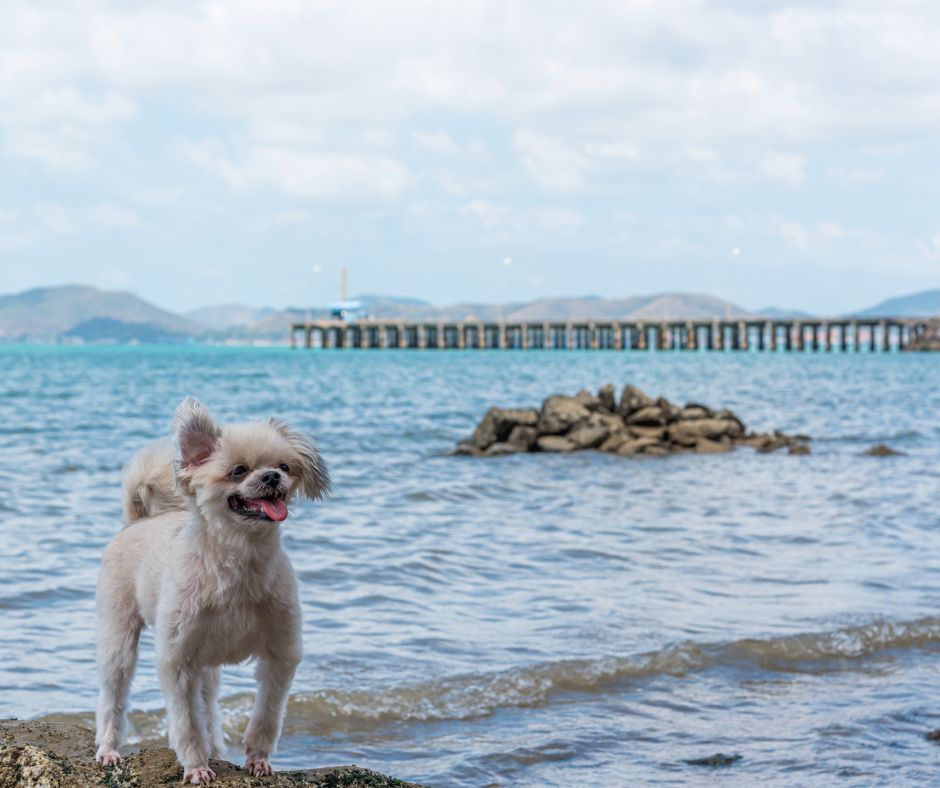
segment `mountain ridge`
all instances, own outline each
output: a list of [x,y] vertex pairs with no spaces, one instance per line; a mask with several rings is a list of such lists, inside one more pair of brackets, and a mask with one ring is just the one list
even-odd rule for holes
[[204,329],[182,316],[159,307],[132,293],[121,291],[106,291],[86,285],[68,284],[53,287],[37,288],[12,294],[0,295],[0,337],[11,339],[55,339],[79,324],[95,318],[108,318],[126,324],[148,325],[174,334],[195,335]]
[[[114,341],[156,341],[155,337],[220,341],[288,341],[290,324],[308,318],[322,319],[330,315],[326,307],[276,309],[237,303],[211,305],[179,314],[161,308],[130,292],[101,290],[87,285],[69,284],[0,295],[0,340],[56,341],[79,338],[88,341],[108,341],[110,332]],[[514,321],[602,319],[610,320],[725,319],[772,317],[811,318],[808,313],[794,309],[769,308],[756,312],[710,294],[671,291],[617,298],[594,295],[543,298],[505,303],[462,302],[439,307],[417,298],[369,294],[353,299],[362,302],[361,315],[379,318],[421,321],[505,320]],[[858,312],[856,316],[921,317],[940,315],[940,290],[928,290],[893,298]]]

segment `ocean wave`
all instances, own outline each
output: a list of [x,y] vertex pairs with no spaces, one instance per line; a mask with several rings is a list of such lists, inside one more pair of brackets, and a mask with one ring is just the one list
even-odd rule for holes
[[[465,674],[430,681],[370,690],[327,689],[291,695],[284,727],[285,733],[325,733],[336,730],[371,729],[394,723],[420,723],[471,719],[488,716],[503,708],[539,706],[567,693],[602,693],[616,687],[662,677],[681,677],[715,668],[815,675],[862,668],[867,660],[892,652],[940,648],[940,618],[930,617],[904,622],[881,620],[828,632],[804,633],[765,639],[743,639],[722,643],[684,643],[632,656],[565,660],[542,663],[497,672]],[[142,744],[162,738],[165,726],[164,710],[130,712],[133,740]],[[247,722],[253,701],[253,693],[242,693],[222,699],[226,728],[235,738]],[[45,719],[91,724],[91,714],[51,715]]]

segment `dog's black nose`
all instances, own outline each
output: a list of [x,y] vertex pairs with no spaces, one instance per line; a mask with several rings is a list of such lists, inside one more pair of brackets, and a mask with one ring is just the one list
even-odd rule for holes
[[280,484],[281,477],[279,471],[266,471],[261,478],[262,483],[272,486],[276,486]]

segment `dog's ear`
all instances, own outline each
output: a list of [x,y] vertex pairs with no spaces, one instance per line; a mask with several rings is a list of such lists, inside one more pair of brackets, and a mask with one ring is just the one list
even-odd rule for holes
[[316,449],[310,438],[292,429],[281,420],[271,417],[268,422],[282,434],[290,445],[300,463],[300,485],[299,492],[306,497],[316,500],[321,500],[332,491],[332,484],[325,461]]
[[173,432],[177,448],[177,467],[178,475],[184,474],[205,463],[215,450],[221,433],[208,409],[193,397],[186,397],[179,406],[175,415]]

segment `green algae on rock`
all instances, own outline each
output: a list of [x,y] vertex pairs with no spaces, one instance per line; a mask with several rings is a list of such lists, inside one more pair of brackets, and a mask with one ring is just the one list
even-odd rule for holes
[[[182,779],[182,771],[173,752],[167,748],[151,748],[127,754],[115,767],[106,768],[95,763],[94,733],[90,730],[77,725],[39,721],[0,720],[0,786],[5,788],[148,788],[152,786],[179,785]],[[255,778],[236,765],[225,761],[211,760],[211,765],[217,776],[212,785],[221,788],[299,788],[303,786],[314,788],[412,788],[418,785],[355,766],[346,766],[301,770],[278,771],[272,776]]]

